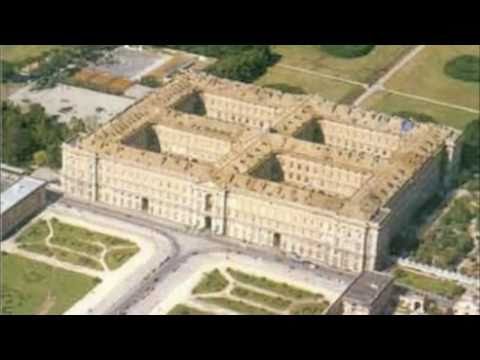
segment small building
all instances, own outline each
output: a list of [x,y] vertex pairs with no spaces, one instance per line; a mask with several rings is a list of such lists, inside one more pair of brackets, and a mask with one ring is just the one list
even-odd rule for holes
[[4,191],[0,193],[0,213],[1,223],[0,240],[4,240],[12,232],[27,221],[38,212],[46,205],[46,182],[41,180],[26,176],[21,178],[5,187]]
[[358,276],[346,290],[339,300],[342,315],[384,315],[392,296],[392,292],[394,288],[394,278],[387,274],[371,271],[367,271]]

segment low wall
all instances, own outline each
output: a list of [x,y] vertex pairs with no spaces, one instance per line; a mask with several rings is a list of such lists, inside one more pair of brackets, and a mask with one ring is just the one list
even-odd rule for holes
[[401,259],[396,259],[396,264],[404,267],[413,269],[442,278],[450,280],[459,282],[466,285],[476,286],[480,286],[480,278],[478,279],[461,274],[457,272],[450,271],[442,269],[436,267],[415,262],[409,259]]

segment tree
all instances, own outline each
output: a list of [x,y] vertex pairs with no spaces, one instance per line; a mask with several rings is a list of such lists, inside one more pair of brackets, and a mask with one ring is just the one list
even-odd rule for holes
[[209,67],[207,71],[217,76],[239,81],[248,82],[252,82],[265,73],[268,67],[274,64],[278,59],[278,55],[272,53],[269,45],[166,45],[168,47],[179,50],[191,52],[210,57],[214,57],[218,59],[217,63]]
[[36,166],[43,166],[47,164],[48,162],[48,158],[47,153],[45,150],[41,150],[34,153],[33,157],[33,161]]
[[14,105],[5,101],[2,105],[3,116],[1,145],[3,152],[3,161],[15,166],[25,166],[32,162],[44,164],[46,155],[48,166],[57,167],[61,166],[61,144],[67,139],[75,133],[64,124],[59,123],[57,117],[46,114],[45,110],[42,106],[35,104],[31,106],[25,111],[21,111],[20,107]]
[[320,45],[320,48],[327,53],[333,56],[341,58],[353,58],[362,57],[368,55],[375,47],[375,45]]

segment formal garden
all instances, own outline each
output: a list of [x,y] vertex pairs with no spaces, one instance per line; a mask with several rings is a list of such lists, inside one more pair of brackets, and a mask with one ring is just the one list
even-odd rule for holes
[[117,269],[123,265],[139,251],[138,246],[132,242],[61,222],[54,218],[51,219],[41,220],[26,229],[16,240],[18,245],[19,249],[35,253],[54,258],[60,261],[99,271],[107,270],[112,271]]
[[191,296],[183,303],[177,305],[169,311],[168,315],[209,315],[228,314],[251,315],[323,315],[330,304],[322,295],[282,282],[275,281],[265,277],[250,274],[236,269],[227,268],[225,269],[216,269],[205,274],[191,292]]
[[2,278],[0,293],[0,314],[21,315],[31,315],[62,314],[100,283],[100,279],[50,266],[46,264],[31,260],[23,257],[2,252],[0,261]]

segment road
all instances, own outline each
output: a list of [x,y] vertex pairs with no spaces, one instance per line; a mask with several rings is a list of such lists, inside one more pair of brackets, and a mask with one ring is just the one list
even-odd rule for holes
[[173,249],[167,258],[154,266],[149,274],[140,281],[136,282],[129,282],[129,289],[111,304],[106,310],[102,309],[101,314],[126,314],[130,308],[148,296],[155,288],[156,284],[161,282],[170,274],[176,270],[191,257],[206,254],[233,252],[239,254],[271,262],[282,263],[292,268],[302,269],[311,273],[330,279],[334,278],[339,282],[349,282],[353,279],[351,274],[347,274],[324,267],[319,266],[315,269],[309,268],[308,264],[302,263],[278,254],[274,254],[270,249],[248,246],[206,234],[190,234],[179,230],[172,225],[166,224],[162,221],[138,214],[127,213],[95,204],[81,202],[73,199],[61,198],[55,206],[61,208],[72,209],[82,216],[99,216],[108,217],[125,223],[150,229],[156,233],[168,239]]

